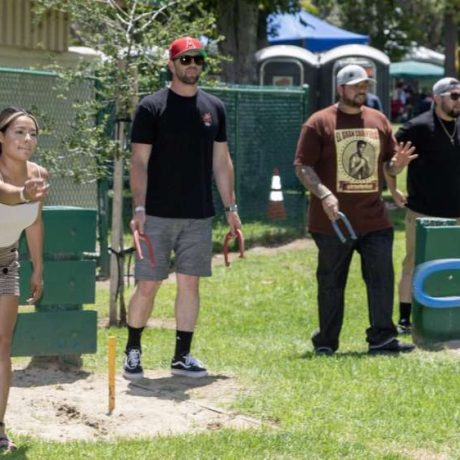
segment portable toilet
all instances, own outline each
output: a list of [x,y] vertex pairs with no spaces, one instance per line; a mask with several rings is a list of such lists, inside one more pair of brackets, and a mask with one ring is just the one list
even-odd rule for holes
[[308,85],[310,98],[309,104],[311,110],[316,110],[317,106],[318,91],[318,55],[298,46],[290,45],[277,45],[264,48],[258,51],[255,55],[257,66],[257,73],[260,86],[261,85],[290,86],[299,86]]
[[390,76],[389,72],[390,60],[386,54],[379,50],[366,45],[352,44],[337,47],[330,50],[321,55],[319,59],[319,99],[318,108],[323,108],[335,103],[337,99],[336,88],[336,75],[340,69],[349,64],[358,64],[365,68],[369,76],[375,79],[375,83],[371,82],[369,92],[376,94],[379,98],[382,104],[384,113],[388,116],[390,115]]

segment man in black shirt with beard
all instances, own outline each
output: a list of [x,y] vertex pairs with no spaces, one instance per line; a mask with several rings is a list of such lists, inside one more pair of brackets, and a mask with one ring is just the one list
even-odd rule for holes
[[387,178],[388,185],[397,205],[406,207],[406,252],[399,289],[400,301],[400,318],[398,328],[400,333],[409,333],[411,328],[410,318],[412,297],[411,286],[415,254],[415,221],[417,217],[429,216],[433,217],[456,218],[460,225],[460,143],[459,139],[460,123],[460,81],[454,78],[448,77],[440,80],[433,86],[433,105],[431,109],[410,120],[400,128],[396,135],[398,142],[411,141],[418,157],[409,164],[407,176],[407,198],[396,189],[396,179],[391,177]]
[[133,122],[131,137],[132,154],[130,183],[133,196],[134,213],[131,222],[131,229],[149,237],[154,248],[155,262],[153,268],[148,259],[136,261],[135,276],[137,285],[129,304],[128,317],[128,339],[125,352],[124,376],[130,380],[144,377],[141,362],[141,335],[153,308],[155,297],[163,280],[168,277],[171,252],[175,253],[177,292],[175,304],[176,324],[176,344],[171,366],[172,374],[203,378],[208,373],[204,365],[190,354],[191,342],[199,311],[199,277],[211,275],[211,221],[215,213],[212,198],[212,179],[213,175],[225,208],[228,223],[233,234],[241,225],[235,201],[233,167],[227,144],[224,106],[220,100],[198,88],[198,81],[203,68],[205,57],[202,44],[192,37],[181,37],[170,44],[168,66],[172,76],[172,85],[142,99],[138,107]]

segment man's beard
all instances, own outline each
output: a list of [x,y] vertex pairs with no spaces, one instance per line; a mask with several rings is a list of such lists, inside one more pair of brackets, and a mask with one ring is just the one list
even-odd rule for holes
[[441,110],[447,115],[452,118],[458,118],[460,114],[460,107],[456,106],[452,107],[453,108],[448,109],[448,104],[443,101],[442,101],[440,105]]
[[188,75],[184,73],[184,74],[181,75],[177,74],[177,77],[182,83],[190,85],[195,85],[198,81],[200,77],[200,75],[199,74],[193,75]]
[[452,118],[458,118],[460,114],[460,109],[451,109],[450,111],[446,112],[447,115]]
[[[360,108],[364,105],[366,98],[362,98],[362,95],[356,95],[353,99],[343,95],[342,98],[342,102],[347,105],[351,107]],[[362,100],[358,100],[361,96]]]

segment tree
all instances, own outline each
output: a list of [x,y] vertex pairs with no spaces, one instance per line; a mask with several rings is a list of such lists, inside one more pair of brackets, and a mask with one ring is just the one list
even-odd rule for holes
[[[69,14],[79,44],[90,47],[101,53],[101,59],[83,62],[73,69],[58,68],[62,83],[70,86],[81,79],[94,81],[95,98],[88,102],[76,103],[74,107],[76,116],[72,136],[61,141],[67,148],[75,150],[84,158],[93,159],[97,155],[101,174],[107,172],[107,161],[113,164],[113,194],[111,247],[113,252],[111,260],[111,290],[109,324],[117,325],[117,297],[120,304],[120,321],[124,322],[126,318],[123,297],[123,264],[119,264],[117,256],[124,253],[123,240],[122,206],[124,168],[127,155],[126,137],[127,125],[140,94],[159,88],[162,74],[165,68],[167,59],[165,53],[172,39],[185,35],[215,36],[214,17],[205,13],[199,0],[36,0],[35,6],[38,16],[46,14],[51,10],[58,10]],[[115,139],[106,136],[112,130],[115,119]],[[211,58],[210,71],[215,67]],[[52,169],[58,168],[61,162],[57,162]]]
[[218,32],[226,38],[219,45],[220,52],[227,57],[227,62],[223,64],[221,76],[223,81],[230,83],[250,84],[256,82],[256,73],[255,52],[268,44],[266,37],[266,23],[267,17],[271,12],[293,11],[298,10],[300,6],[299,0],[206,0],[205,5],[214,12],[217,19]]
[[371,39],[371,45],[385,52],[394,61],[400,60],[412,44],[422,45],[445,52],[446,57],[445,68],[446,75],[454,75],[458,73],[457,55],[458,25],[460,21],[460,0],[384,0],[377,2],[370,0],[355,0],[351,2],[344,0],[336,0],[339,7],[342,25],[351,30],[369,35]]
[[445,0],[444,9],[444,34],[445,54],[446,58],[445,65],[445,74],[449,76],[459,76],[459,65],[458,44],[458,26],[460,23],[460,0]]
[[426,46],[432,49],[443,50],[444,46],[442,32],[445,27],[445,14],[446,4],[457,2],[457,6],[451,7],[451,11],[458,11],[458,0],[384,0],[377,2],[373,0],[355,0],[351,2],[344,0],[313,0],[312,5],[322,17],[339,26],[355,32],[368,35],[372,46],[385,52],[392,61],[400,60],[411,46],[415,44]]

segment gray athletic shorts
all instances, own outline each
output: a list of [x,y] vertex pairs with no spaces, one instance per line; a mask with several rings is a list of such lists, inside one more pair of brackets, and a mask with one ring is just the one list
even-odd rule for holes
[[144,241],[140,240],[144,260],[139,260],[136,254],[135,275],[135,280],[152,280],[159,281],[168,278],[171,266],[171,251],[175,252],[175,272],[183,274],[202,277],[211,276],[212,238],[212,218],[198,219],[181,219],[156,217],[147,215],[143,232],[149,237],[153,247],[155,262],[153,269],[150,263],[148,247]]
[[18,248],[18,242],[8,247],[4,247],[0,248],[0,295],[10,295],[19,296],[19,275],[18,270],[19,268],[17,246]]

